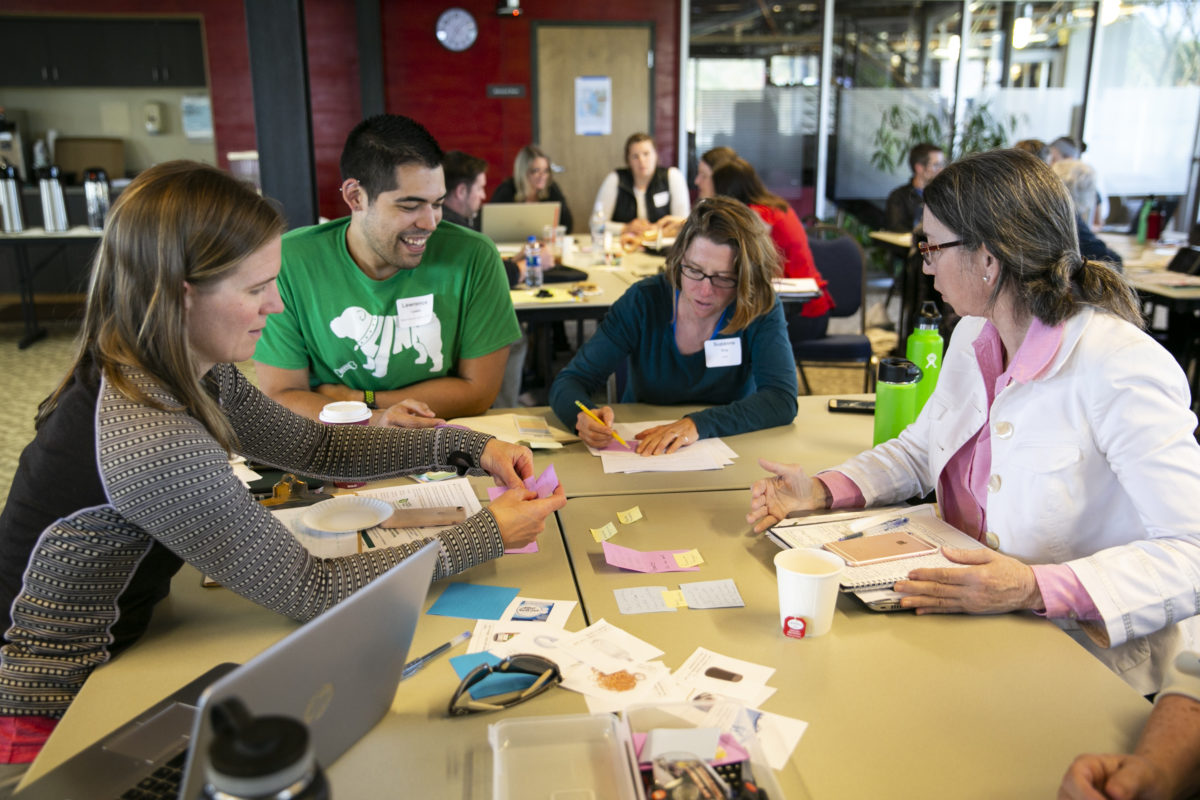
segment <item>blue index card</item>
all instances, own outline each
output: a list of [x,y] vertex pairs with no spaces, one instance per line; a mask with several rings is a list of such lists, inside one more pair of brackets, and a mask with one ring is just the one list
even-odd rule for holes
[[666,586],[645,586],[628,588],[614,589],[613,592],[621,614],[634,614],[664,612],[674,612],[678,609],[667,605],[663,598],[663,594],[666,590]]
[[[537,676],[515,673],[492,673],[469,690],[470,697],[477,700],[504,693],[522,690],[533,684]],[[486,663],[493,665],[498,664],[501,659],[488,651],[451,657],[450,663],[460,680],[479,664]]]
[[449,584],[427,613],[433,615],[478,619],[499,620],[510,603],[519,593],[519,588],[503,587],[456,582]]

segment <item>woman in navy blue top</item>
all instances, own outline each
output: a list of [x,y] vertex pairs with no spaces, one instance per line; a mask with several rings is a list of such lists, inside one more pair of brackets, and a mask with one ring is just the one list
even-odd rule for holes
[[686,220],[661,274],[635,283],[612,307],[595,333],[551,385],[550,402],[557,416],[587,444],[603,448],[612,438],[613,410],[606,406],[595,410],[603,425],[578,410],[576,400],[590,405],[591,396],[605,385],[608,376],[628,359],[628,381],[621,401],[655,404],[700,404],[712,406],[667,425],[651,427],[637,434],[637,451],[645,455],[672,452],[703,437],[729,435],[791,423],[797,411],[797,379],[782,308],[770,281],[779,274],[779,257],[764,223],[744,205],[730,198],[716,197],[701,201]]

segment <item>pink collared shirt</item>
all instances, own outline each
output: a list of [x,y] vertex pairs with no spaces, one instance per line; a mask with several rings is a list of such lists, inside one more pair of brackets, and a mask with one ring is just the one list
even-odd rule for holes
[[[1034,318],[1022,344],[1006,370],[1003,364],[1003,347],[998,331],[990,321],[985,324],[973,345],[987,395],[989,415],[979,430],[948,462],[938,478],[938,501],[945,520],[980,541],[986,541],[987,484],[991,462],[990,410],[996,396],[1012,382],[1027,383],[1037,378],[1050,365],[1061,343],[1064,326],[1049,327]],[[1069,565],[1033,565],[1033,569],[1045,606],[1046,617],[1098,620],[1101,614]],[[828,489],[833,509],[861,506],[866,502],[858,486],[841,472],[826,472],[817,476]]]

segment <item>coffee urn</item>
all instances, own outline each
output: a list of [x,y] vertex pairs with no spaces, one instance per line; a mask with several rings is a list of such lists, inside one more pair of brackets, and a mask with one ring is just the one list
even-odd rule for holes
[[109,184],[105,170],[98,168],[90,168],[85,171],[84,189],[85,194],[88,228],[94,231],[102,231],[109,208],[110,200]]
[[65,205],[59,167],[52,165],[39,170],[39,185],[43,215],[43,225],[46,233],[67,231],[68,226]]
[[0,170],[0,230],[5,233],[18,233],[23,231],[24,227],[21,200],[21,191],[19,175],[16,167],[10,164],[5,164]]

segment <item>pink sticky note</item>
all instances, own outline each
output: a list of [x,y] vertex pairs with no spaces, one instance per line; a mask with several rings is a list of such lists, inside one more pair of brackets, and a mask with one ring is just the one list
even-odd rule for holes
[[612,566],[638,572],[649,573],[683,571],[699,571],[699,567],[680,567],[674,558],[674,554],[688,552],[687,550],[641,551],[604,541],[602,546],[606,562]]
[[[552,494],[559,484],[554,466],[550,465],[539,476],[525,479],[524,483],[529,490],[537,492],[538,498],[544,498]],[[505,554],[525,554],[538,552],[538,545],[535,540],[525,547],[505,550]],[[489,501],[494,501],[501,495],[508,491],[507,487],[492,486],[487,488]]]

